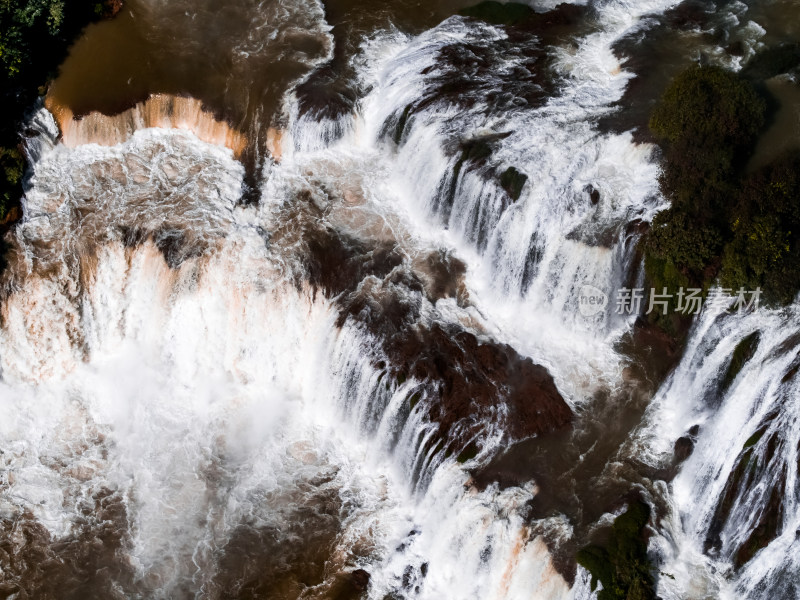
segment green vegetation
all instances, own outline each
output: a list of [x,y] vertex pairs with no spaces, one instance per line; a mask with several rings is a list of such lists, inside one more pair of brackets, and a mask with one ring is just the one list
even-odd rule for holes
[[647,557],[645,540],[643,531],[649,519],[650,511],[649,507],[640,501],[631,504],[627,511],[615,519],[606,546],[590,545],[577,552],[576,561],[589,571],[592,577],[591,590],[596,590],[598,581],[602,583],[603,588],[598,594],[598,600],[652,600],[656,598],[650,563]]
[[17,148],[6,148],[0,147],[0,177],[5,184],[0,191],[0,219],[4,218],[11,208],[15,205],[18,200],[18,196],[15,191],[21,188],[21,186],[25,163],[23,153]]
[[756,445],[764,435],[766,431],[766,425],[758,430],[751,436],[748,438],[743,446],[743,451],[748,449]]
[[475,458],[479,454],[479,449],[475,443],[471,441],[471,443],[467,445],[457,457],[457,461],[462,464],[466,463],[466,462]]
[[746,178],[744,182],[732,215],[732,239],[725,250],[722,263],[722,283],[727,287],[753,289],[759,287],[764,290],[766,299],[772,303],[785,304],[791,302],[800,288],[800,151],[791,151]]
[[88,0],[0,0],[0,93],[5,111],[0,129],[0,219],[4,218],[12,207],[17,204],[22,193],[23,155],[19,148],[18,133],[26,112],[31,108],[36,98],[44,92],[44,87],[66,55],[69,45],[87,24],[120,9],[121,0],[107,0],[103,2]]
[[673,289],[682,285],[707,285],[718,271],[723,244],[730,237],[729,214],[732,199],[736,194],[738,173],[743,169],[764,122],[765,104],[751,85],[734,74],[715,67],[694,67],[679,75],[671,84],[651,116],[650,129],[666,146],[660,181],[662,192],[671,202],[671,208],[659,214],[655,220],[646,248],[646,270],[655,288],[667,287]]
[[657,215],[645,243],[645,269],[650,282],[657,290],[666,287],[674,292],[680,286],[710,287],[718,278],[725,288],[763,289],[763,299],[772,304],[790,303],[800,287],[800,152],[789,153],[756,173],[744,177],[745,168],[765,123],[766,102],[748,80],[717,67],[693,67],[676,77],[651,115],[650,128],[664,146],[664,158],[660,180],[661,192],[671,201],[671,208]]

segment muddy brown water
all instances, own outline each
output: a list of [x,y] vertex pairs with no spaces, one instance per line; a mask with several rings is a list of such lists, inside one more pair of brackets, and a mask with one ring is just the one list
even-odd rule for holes
[[155,93],[195,96],[238,129],[249,133],[254,127],[268,126],[279,109],[283,95],[293,82],[310,72],[316,64],[324,61],[332,49],[327,33],[330,24],[336,44],[341,39],[350,55],[357,50],[357,43],[367,34],[391,25],[410,33],[417,33],[436,24],[470,3],[458,0],[384,2],[373,0],[350,1],[332,0],[325,4],[323,12],[312,0],[291,3],[272,0],[240,0],[220,6],[208,0],[197,2],[180,1],[156,4],[141,0],[128,0],[123,10],[115,19],[91,25],[73,47],[50,91],[57,103],[69,107],[78,115],[94,111],[111,114],[120,112]]

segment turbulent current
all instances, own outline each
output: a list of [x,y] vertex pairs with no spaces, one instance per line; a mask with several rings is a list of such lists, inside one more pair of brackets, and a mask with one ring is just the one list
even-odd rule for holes
[[[593,599],[588,573],[569,559],[597,527],[614,519],[607,506],[632,488],[655,507],[647,530],[661,598],[794,598],[800,596],[800,440],[798,307],[739,315],[706,309],[696,320],[681,360],[658,388],[628,351],[636,317],[613,311],[613,291],[641,280],[637,236],[665,202],[658,192],[656,150],[624,129],[601,128],[634,78],[614,51],[617,44],[645,34],[676,1],[608,1],[562,7],[561,34],[516,33],[457,15],[419,31],[369,19],[344,33],[334,21],[341,3],[247,2],[218,18],[200,2],[191,36],[168,38],[168,25],[195,8],[134,1],[114,27],[159,23],[147,44],[174,45],[175,65],[156,59],[151,89],[135,74],[125,111],[78,106],[68,64],[45,103],[32,115],[24,137],[31,161],[21,219],[8,233],[0,316],[0,596],[12,598],[150,598]],[[755,351],[732,381],[720,385],[737,344],[755,332]],[[610,309],[587,317],[577,310],[584,285],[607,292]],[[195,81],[180,71],[181,51],[209,62]],[[694,451],[678,468],[672,454],[678,439],[691,439]],[[202,40],[216,26],[227,32],[225,53]],[[745,38],[753,29],[743,16],[730,27]],[[271,69],[279,73],[265,86],[252,74]],[[89,51],[79,44],[69,61]]]

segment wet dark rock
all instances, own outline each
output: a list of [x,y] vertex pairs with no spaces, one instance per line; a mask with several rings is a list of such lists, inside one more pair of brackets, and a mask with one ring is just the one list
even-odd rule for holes
[[358,569],[350,573],[351,580],[353,584],[359,591],[363,591],[367,589],[370,579],[370,574],[366,571],[362,569]]
[[364,598],[370,582],[370,574],[366,571],[362,569],[357,569],[348,573],[338,575],[334,583],[326,597],[332,600],[358,600]]
[[756,445],[760,442],[766,430],[766,425],[745,443],[736,465],[727,482],[720,501],[714,514],[704,545],[704,551],[717,554],[723,551],[732,558],[736,569],[740,568],[762,549],[779,535],[784,510],[783,503],[786,481],[785,471],[769,492],[769,500],[761,511],[759,520],[744,543],[737,547],[728,548],[723,546],[722,532],[731,515],[736,499],[747,494],[748,490],[761,485],[761,478],[773,457],[779,444],[778,435],[773,435],[766,443],[766,450],[762,459],[756,451]]
[[[518,354],[511,346],[480,338],[459,325],[439,323],[424,324],[420,319],[422,296],[427,287],[403,262],[402,256],[393,244],[364,242],[342,235],[328,228],[307,233],[306,277],[314,287],[337,301],[340,311],[339,326],[350,320],[374,336],[387,360],[376,360],[376,369],[380,363],[397,386],[411,377],[421,383],[414,399],[437,425],[439,441],[457,456],[483,434],[491,422],[503,427],[510,439],[522,439],[565,427],[571,422],[572,414],[547,370]],[[434,285],[428,285],[427,293],[452,293],[464,271],[464,264],[434,256],[431,260]]]
[[509,346],[488,341],[482,343],[473,333],[435,323],[432,327],[402,334],[388,341],[384,348],[395,364],[405,364],[410,375],[438,392],[426,407],[430,418],[437,423],[440,436],[452,444],[463,447],[470,439],[481,433],[486,423],[495,420],[497,403],[505,404],[508,414],[501,424],[511,439],[521,439],[559,429],[569,424],[573,415],[558,392],[552,379],[546,369],[519,355]]
[[[501,132],[460,140],[447,150],[458,157],[452,172],[449,176],[445,176],[437,203],[437,210],[443,222],[447,222],[457,200],[456,195],[462,174],[469,171],[479,174],[486,181],[492,180],[503,188],[508,195],[508,200],[500,211],[518,199],[528,177],[512,167],[499,174],[491,159],[501,140],[509,136],[512,132]],[[484,248],[491,228],[491,223],[484,222],[479,225],[474,241],[479,248]]]
[[80,516],[69,535],[59,540],[53,540],[47,530],[29,511],[12,518],[0,518],[0,597],[31,598],[46,600],[77,600],[85,598],[120,598],[119,589],[135,592],[134,567],[124,553],[130,543],[125,502],[119,493],[103,488],[86,500],[81,501]]
[[336,120],[345,115],[352,113],[357,99],[357,94],[350,79],[342,73],[335,62],[331,62],[316,70],[303,82],[297,86],[295,92],[298,99],[299,111],[300,116],[311,114],[317,120],[327,119]]
[[393,138],[395,144],[400,145],[404,135],[408,121],[408,119],[412,109],[412,105],[407,105],[398,119],[395,128]]
[[684,436],[675,441],[674,447],[674,463],[681,463],[690,457],[694,449],[694,440],[690,437]]
[[785,480],[779,485],[773,488],[768,502],[757,524],[746,540],[737,551],[734,558],[734,566],[739,569],[753,558],[757,552],[765,547],[779,535],[783,516],[783,503]]
[[591,203],[594,205],[598,204],[600,200],[600,192],[593,185],[589,184],[583,189],[589,196]]
[[525,184],[527,182],[528,176],[520,172],[513,167],[509,167],[501,174],[499,179],[501,187],[506,191],[512,201],[517,201],[521,194]]
[[765,80],[780,74],[787,73],[800,68],[800,43],[791,43],[771,47],[757,53],[742,69],[742,76],[755,80]]
[[430,252],[422,261],[422,269],[418,276],[422,279],[427,298],[434,303],[440,299],[462,297],[466,294],[464,286],[464,278],[466,274],[466,264],[448,252],[441,250]]
[[[370,247],[366,243],[349,236],[328,229],[308,235],[308,257],[305,264],[306,271],[309,281],[327,295],[332,297],[347,291],[354,290],[367,275],[383,278],[402,263],[402,256],[393,243],[381,243]],[[422,283],[417,283],[418,289],[422,289]]]
[[106,0],[103,4],[103,18],[112,18],[116,16],[122,9],[124,5],[123,0]]
[[461,10],[460,14],[464,16],[470,17],[496,25],[518,25],[534,17],[536,13],[533,9],[526,5],[512,2],[504,3],[489,0]]
[[413,581],[414,573],[414,568],[409,564],[405,569],[403,575],[402,581],[402,585],[404,589],[410,589],[412,585]]
[[133,248],[145,242],[148,236],[147,232],[141,228],[122,225],[119,229],[123,244],[127,248]]
[[[630,339],[631,346],[634,353],[633,358],[643,365],[649,378],[657,384],[663,382],[669,372],[677,365],[681,357],[681,345],[678,340],[681,336],[672,336],[659,327],[642,319],[636,320]],[[688,324],[684,324],[687,330]]]
[[782,378],[780,383],[786,383],[791,380],[794,379],[800,370],[800,355],[793,362],[793,364]]
[[560,32],[567,27],[575,27],[587,13],[586,7],[565,3],[560,4],[550,11],[542,12],[537,12],[525,4],[511,2],[505,3],[489,0],[461,10],[460,15],[480,20],[495,25],[507,26],[513,29],[518,29],[543,35],[552,34],[554,29]]
[[565,235],[567,239],[579,242],[592,247],[606,248],[610,249],[614,246],[619,237],[621,227],[617,224],[598,223],[597,221],[590,220],[583,223]]
[[733,353],[729,364],[721,383],[721,390],[727,390],[746,363],[751,359],[757,348],[760,338],[759,332],[753,332],[738,343]]
[[479,449],[476,444],[470,443],[465,447],[457,457],[457,461],[462,464],[466,462],[475,458],[479,454]]
[[552,57],[539,37],[526,30],[514,29],[509,31],[506,39],[491,39],[477,34],[435,49],[436,57],[434,65],[426,67],[419,73],[423,85],[419,98],[403,110],[404,116],[398,113],[383,128],[384,135],[397,138],[398,126],[435,106],[439,112],[448,106],[489,114],[498,114],[522,108],[534,108],[540,106],[558,90],[558,77],[551,67]]
[[732,56],[741,57],[745,55],[746,49],[744,44],[741,40],[737,40],[726,46],[725,51]]
[[[369,574],[360,570],[328,574],[342,529],[343,517],[346,511],[336,485],[329,483],[335,476],[335,470],[324,467],[308,476],[300,476],[289,488],[281,490],[272,500],[281,510],[280,516],[273,520],[264,521],[246,517],[233,528],[227,541],[215,551],[216,568],[213,577],[204,587],[204,593],[211,598],[297,598],[315,586],[325,595],[315,596],[333,599],[352,600],[363,597],[364,586],[369,584]],[[354,546],[348,549],[359,559],[363,551]],[[187,592],[178,597],[195,596]]]
[[201,255],[204,249],[203,247],[188,242],[185,234],[181,229],[166,228],[157,232],[153,235],[153,239],[156,246],[162,254],[170,269],[177,269],[188,259]]

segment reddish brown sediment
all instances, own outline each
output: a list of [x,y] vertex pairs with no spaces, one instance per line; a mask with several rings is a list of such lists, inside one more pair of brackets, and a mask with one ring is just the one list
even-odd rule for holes
[[71,148],[92,143],[110,147],[125,142],[138,130],[155,127],[170,129],[181,129],[190,131],[201,140],[208,143],[226,147],[233,151],[235,157],[240,158],[248,143],[247,137],[223,121],[218,120],[211,112],[205,109],[201,101],[193,98],[164,94],[153,94],[146,100],[125,111],[110,116],[96,111],[77,118],[69,107],[58,103],[51,94],[46,97],[45,106],[55,117],[61,132],[63,145]]
[[124,5],[123,0],[106,0],[103,4],[103,18],[112,18],[116,16],[122,9]]

